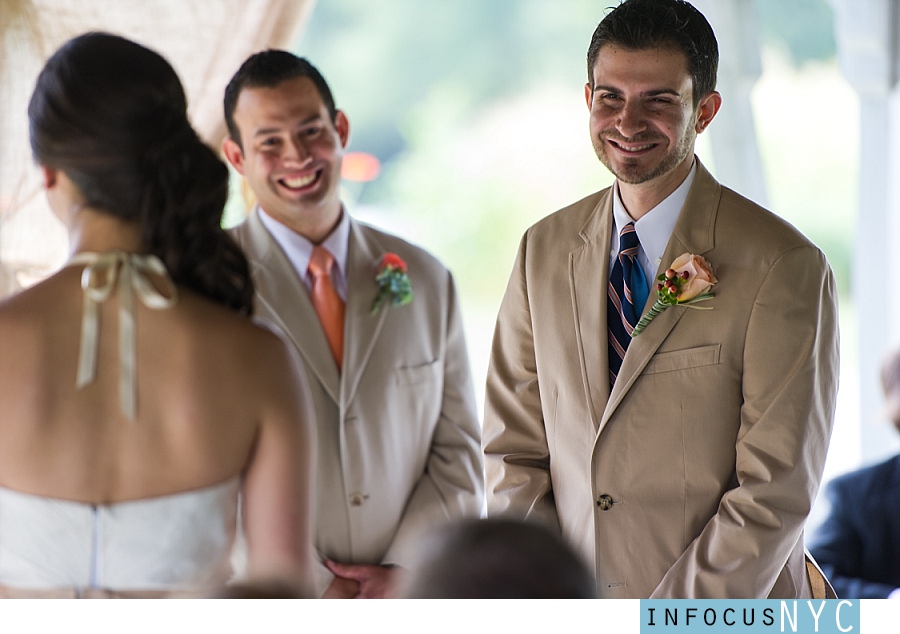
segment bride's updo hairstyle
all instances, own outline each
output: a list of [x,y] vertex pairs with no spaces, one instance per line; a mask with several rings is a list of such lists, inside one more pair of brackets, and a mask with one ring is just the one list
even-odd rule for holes
[[91,208],[139,224],[143,250],[161,258],[174,281],[242,314],[252,313],[253,287],[246,258],[219,224],[228,193],[228,169],[210,148],[201,141],[187,119],[186,97],[173,67],[157,53],[121,37],[96,31],[69,40],[51,57],[40,74],[28,108],[31,145],[35,159],[43,165],[63,171],[77,187]]

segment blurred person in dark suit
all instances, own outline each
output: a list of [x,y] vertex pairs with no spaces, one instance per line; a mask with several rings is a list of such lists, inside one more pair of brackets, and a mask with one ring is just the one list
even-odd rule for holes
[[[841,598],[900,598],[900,465],[900,453],[886,460],[835,478],[826,488],[830,509],[827,519],[814,535],[810,549]],[[881,378],[888,416],[895,427],[900,432],[900,349],[889,355],[882,367]]]

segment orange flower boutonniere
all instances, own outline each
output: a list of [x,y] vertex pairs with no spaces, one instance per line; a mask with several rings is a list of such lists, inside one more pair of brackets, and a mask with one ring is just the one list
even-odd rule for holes
[[411,303],[413,296],[411,285],[407,271],[407,265],[404,260],[394,253],[386,253],[381,258],[375,280],[379,287],[379,291],[372,305],[371,313],[375,314],[381,305],[389,299],[393,305],[403,305]]

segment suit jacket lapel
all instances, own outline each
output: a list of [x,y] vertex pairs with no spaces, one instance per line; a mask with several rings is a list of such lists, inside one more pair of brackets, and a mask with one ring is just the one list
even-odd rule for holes
[[600,414],[609,396],[609,373],[608,369],[606,287],[604,280],[608,278],[610,236],[612,229],[612,194],[603,197],[580,231],[584,244],[569,253],[569,277],[576,327],[575,331],[585,392],[595,430],[599,428]]
[[[657,275],[662,274],[677,257],[686,252],[701,255],[714,248],[714,237],[715,221],[721,196],[721,187],[697,159],[697,171],[695,179],[660,263]],[[691,308],[675,305],[666,309],[654,318],[650,325],[630,343],[615,385],[611,393],[601,420],[598,432],[602,430],[656,351],[678,322]],[[648,299],[644,312],[656,301],[655,285]]]
[[268,314],[292,341],[303,357],[308,369],[315,375],[333,400],[339,403],[340,377],[321,326],[305,285],[286,256],[259,219],[255,209],[247,219],[252,248],[255,254],[254,282],[257,286],[257,299]]
[[375,315],[370,312],[378,290],[375,280],[378,262],[387,250],[378,242],[374,233],[351,218],[351,225],[347,272],[348,296],[345,315],[343,379],[341,383],[341,402],[344,407],[351,403],[385,321],[390,308],[388,303],[383,304]]

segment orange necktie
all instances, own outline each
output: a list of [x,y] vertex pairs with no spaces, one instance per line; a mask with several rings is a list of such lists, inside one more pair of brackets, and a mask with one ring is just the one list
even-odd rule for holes
[[330,348],[340,371],[343,355],[343,332],[345,305],[335,289],[331,278],[331,274],[334,258],[328,250],[320,246],[315,246],[312,253],[308,267],[309,273],[312,279],[311,290],[311,299],[324,331]]

